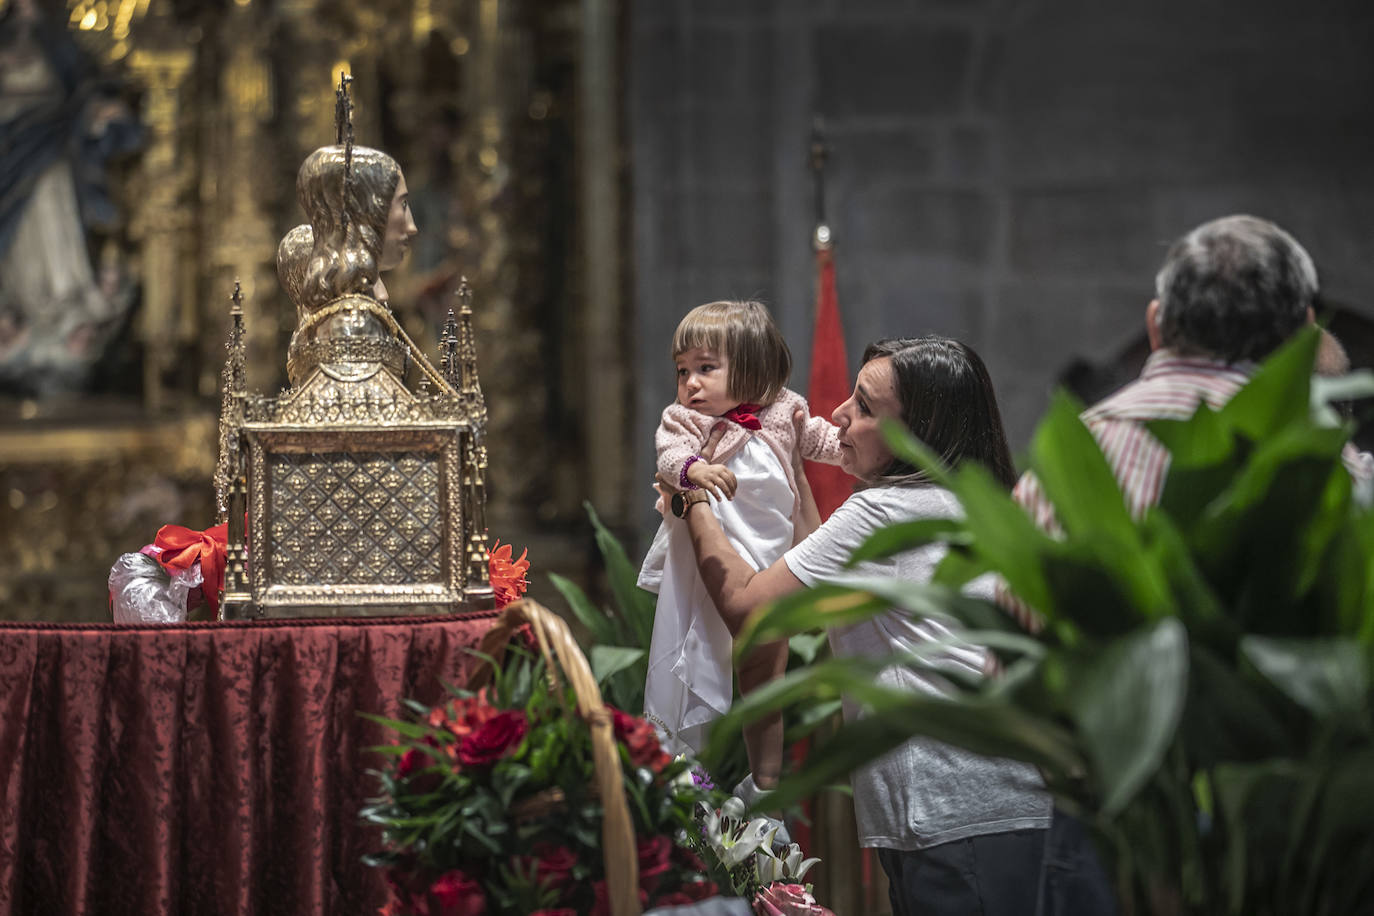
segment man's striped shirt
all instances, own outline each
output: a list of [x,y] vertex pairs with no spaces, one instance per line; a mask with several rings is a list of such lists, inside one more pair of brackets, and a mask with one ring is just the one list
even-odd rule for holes
[[[1160,499],[1171,460],[1170,452],[1144,427],[1144,421],[1159,419],[1188,419],[1203,400],[1213,409],[1219,409],[1246,383],[1256,367],[1251,362],[1230,365],[1198,357],[1183,357],[1163,348],[1150,355],[1138,379],[1087,410],[1080,416],[1098,443],[1114,473],[1132,517],[1139,518]],[[1033,473],[1026,472],[1013,490],[1013,498],[1025,508],[1040,529],[1059,531],[1053,507]],[[1033,611],[1002,588],[998,599],[1026,629],[1039,630],[1040,623]],[[1356,481],[1367,481],[1371,474],[1371,458],[1346,445],[1344,461]]]

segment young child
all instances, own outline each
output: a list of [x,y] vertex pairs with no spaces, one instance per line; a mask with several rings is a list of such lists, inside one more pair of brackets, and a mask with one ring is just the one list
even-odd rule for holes
[[[791,353],[766,308],[757,302],[720,301],[696,307],[679,323],[671,347],[677,373],[677,401],[666,408],[655,436],[658,473],[678,482],[683,489],[704,489],[717,498],[710,503],[732,543],[756,570],[767,568],[817,523],[813,520],[798,531],[802,502],[793,458],[799,434],[802,457],[831,464],[839,463],[838,429],[824,419],[810,417],[804,398],[784,387],[791,370]],[[642,566],[638,584],[658,594],[645,695],[645,714],[662,732],[666,749],[673,753],[701,751],[711,722],[729,709],[732,698],[732,638],[701,581],[685,525],[667,513],[661,499],[658,508],[666,516]],[[756,723],[744,732],[753,778],[766,789],[775,782],[782,764],[781,721]],[[771,662],[761,671],[747,659],[740,669],[740,692],[747,693],[773,676]],[[723,422],[727,426],[709,462],[698,455],[711,431]],[[793,416],[798,410],[806,420],[799,426]]]

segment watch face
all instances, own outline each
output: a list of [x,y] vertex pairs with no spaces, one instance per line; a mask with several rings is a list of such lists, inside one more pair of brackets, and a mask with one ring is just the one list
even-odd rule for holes
[[671,501],[671,510],[676,517],[681,518],[685,515],[687,505],[684,492],[678,491],[673,494]]

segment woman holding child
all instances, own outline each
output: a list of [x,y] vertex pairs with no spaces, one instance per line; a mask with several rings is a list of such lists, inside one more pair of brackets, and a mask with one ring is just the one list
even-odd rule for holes
[[[950,465],[979,461],[1010,489],[1015,477],[991,381],[981,360],[971,348],[951,339],[927,337],[877,342],[867,347],[852,396],[834,411],[841,468],[861,481],[860,489],[813,532],[798,531],[795,545],[769,566],[755,570],[731,544],[701,490],[677,493],[673,506],[690,541],[702,581],[731,634],[760,605],[819,582],[842,580],[846,575],[928,581],[945,550],[938,543],[846,569],[847,558],[872,532],[898,521],[957,516],[961,510],[954,496],[893,456],[879,432],[883,418],[897,419]],[[928,739],[914,739],[851,774],[861,846],[874,847],[889,878],[894,913],[1042,913],[1113,912],[1110,892],[1087,837],[1078,823],[1056,814],[1034,766],[985,757]],[[887,657],[951,636],[946,624],[891,611],[867,621],[831,628],[829,638],[835,654]],[[938,681],[910,667],[893,666],[882,673],[880,681],[915,691],[940,692]],[[985,669],[987,651],[970,645],[948,650],[937,666],[979,674]],[[991,584],[973,583],[969,592],[991,598]],[[847,719],[860,712],[846,701]],[[802,499],[810,499],[802,478]]]

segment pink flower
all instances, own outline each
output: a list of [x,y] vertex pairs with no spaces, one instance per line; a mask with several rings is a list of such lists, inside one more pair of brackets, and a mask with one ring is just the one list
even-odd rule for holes
[[753,902],[754,916],[834,916],[833,912],[819,905],[803,885],[776,882],[759,891]]

